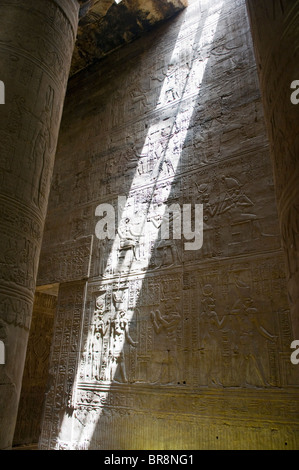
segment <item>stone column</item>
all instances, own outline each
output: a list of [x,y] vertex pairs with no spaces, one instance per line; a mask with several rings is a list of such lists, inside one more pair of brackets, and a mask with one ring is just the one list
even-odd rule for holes
[[288,294],[291,307],[292,322],[294,339],[299,339],[299,136],[298,132],[299,122],[299,92],[290,87],[294,81],[299,81],[299,38],[298,31],[299,9],[299,0],[247,0],[247,4],[258,68],[265,116],[271,148],[278,210],[283,246],[286,256],[286,263],[288,283]]
[[5,104],[0,107],[1,118],[0,137],[0,294],[0,339],[5,345],[5,364],[0,366],[0,449],[7,449],[11,447],[16,419],[29,330],[30,326],[39,256],[53,165],[61,116],[78,22],[79,1],[75,0],[5,0],[1,2],[0,25],[0,78],[5,86]]

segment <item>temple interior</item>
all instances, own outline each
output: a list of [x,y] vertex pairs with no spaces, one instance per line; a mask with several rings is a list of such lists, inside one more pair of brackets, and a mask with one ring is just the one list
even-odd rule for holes
[[6,0],[0,2],[0,78],[6,90],[0,127],[0,449],[57,450],[299,450],[299,337],[299,0]]

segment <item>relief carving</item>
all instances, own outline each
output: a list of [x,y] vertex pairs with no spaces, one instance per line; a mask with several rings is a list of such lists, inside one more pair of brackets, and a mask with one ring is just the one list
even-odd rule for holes
[[129,321],[127,311],[128,298],[126,289],[122,289],[113,291],[109,294],[105,291],[96,295],[95,302],[96,307],[93,313],[93,318],[91,327],[92,337],[89,341],[89,347],[87,344],[86,358],[87,364],[91,359],[92,365],[92,373],[90,379],[87,374],[86,379],[107,382],[120,382],[124,383],[128,382],[127,368],[128,356],[127,349],[129,346],[136,348],[137,343],[132,339],[129,330]]
[[[257,428],[265,432],[265,423],[283,433],[280,408],[289,422],[296,422],[296,411],[286,408],[298,384],[288,365],[292,332],[281,253],[270,163],[256,73],[253,60],[244,2],[237,0],[216,4],[190,0],[191,15],[157,33],[158,49],[142,41],[106,59],[101,70],[96,67],[89,77],[74,77],[66,106],[67,116],[62,135],[62,150],[58,151],[57,174],[62,175],[54,183],[56,201],[48,217],[49,230],[41,262],[41,273],[55,271],[56,280],[71,281],[74,271],[87,281],[85,301],[81,311],[83,328],[80,349],[72,335],[73,325],[78,331],[79,313],[73,324],[69,298],[64,307],[70,315],[57,323],[52,364],[57,378],[54,391],[49,392],[45,428],[67,404],[74,442],[54,441],[58,447],[103,448],[115,445],[149,445],[144,437],[129,440],[133,433],[155,437],[160,422],[172,432],[160,431],[169,444],[175,423],[198,436],[209,436],[201,442],[216,441],[210,426],[212,415],[228,437],[236,430],[235,442],[243,442],[253,421],[252,439]],[[181,239],[160,239],[166,205],[202,204],[204,219],[203,248],[192,253],[185,250]],[[116,237],[111,240],[96,240],[92,248],[86,246],[82,236],[93,236],[97,220],[91,215],[101,202],[115,207],[118,196],[126,196],[126,202],[115,221]],[[58,244],[55,230],[58,222],[65,223],[65,210],[73,205],[77,206],[69,215],[70,230],[65,229]],[[220,14],[219,23],[213,22],[202,39],[200,35],[210,12],[214,22],[216,9]],[[78,96],[84,84],[89,96],[83,99],[84,112],[78,111]],[[84,123],[80,137],[74,136],[78,114]],[[211,48],[202,44],[215,29],[216,36]],[[175,30],[181,53],[173,56]],[[79,369],[72,390],[71,379],[77,360]],[[90,86],[93,78],[100,82],[101,92]],[[295,270],[293,243],[288,261]],[[59,190],[64,210],[58,211]],[[170,232],[178,220],[172,214]],[[91,269],[86,269],[86,259],[91,262]],[[230,32],[223,36],[223,26]],[[286,244],[291,234],[285,233]]]
[[[177,383],[180,376],[180,368],[178,360],[177,341],[177,333],[178,325],[181,319],[181,315],[178,311],[178,308],[173,301],[166,301],[164,305],[164,315],[161,314],[160,310],[152,311],[151,314],[151,318],[155,333],[162,336],[164,332],[166,342],[164,351],[158,353],[154,353],[158,358],[153,357],[153,367],[154,373],[157,378],[156,382],[161,384],[170,383]],[[164,342],[160,337],[160,341]]]

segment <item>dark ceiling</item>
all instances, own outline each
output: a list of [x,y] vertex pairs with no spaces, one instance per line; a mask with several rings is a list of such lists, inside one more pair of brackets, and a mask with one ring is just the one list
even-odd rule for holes
[[80,12],[80,17],[77,39],[73,57],[70,75],[73,75],[83,69],[106,56],[106,55],[127,43],[131,42],[160,23],[165,21],[187,6],[188,0],[89,0],[82,5]]

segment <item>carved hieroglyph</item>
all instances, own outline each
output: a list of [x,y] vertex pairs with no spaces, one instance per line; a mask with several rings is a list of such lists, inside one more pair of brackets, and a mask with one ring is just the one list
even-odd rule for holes
[[269,138],[270,142],[281,234],[285,253],[288,285],[288,296],[291,307],[291,313],[295,339],[299,338],[299,187],[298,183],[299,175],[298,153],[299,149],[298,126],[298,106],[291,101],[291,84],[299,78],[298,55],[299,40],[298,35],[298,20],[299,2],[295,0],[291,2],[274,0],[272,2],[247,0],[248,10],[251,21],[251,27],[259,70],[259,74]]
[[6,365],[1,367],[0,376],[1,391],[0,400],[0,448],[8,448],[12,442],[28,336],[42,235],[62,109],[77,26],[79,5],[76,0],[67,1],[59,0],[29,0],[25,2],[21,0],[1,1],[0,41],[1,80],[5,83],[6,97],[5,105],[1,105],[0,154],[0,209],[1,213],[0,224],[1,253],[0,258],[0,325],[6,348]]
[[[273,448],[298,447],[298,375],[290,360],[290,346],[293,336],[286,292],[286,282],[281,248],[269,154],[254,58],[244,0],[219,1],[193,0],[188,8],[169,23],[71,79],[56,160],[42,255],[40,277],[47,283],[46,265],[56,251],[63,250],[70,266],[72,258],[71,245],[78,246],[89,236],[93,236],[89,275],[81,279],[64,279],[60,292],[57,323],[52,352],[51,387],[47,396],[40,441],[40,449],[154,449]],[[161,222],[170,204],[203,205],[203,247],[199,250],[185,250],[185,238],[164,240],[161,236]],[[116,233],[113,239],[98,239],[94,230],[100,218],[95,215],[99,204],[110,204],[115,210]],[[51,282],[61,277],[59,264],[52,263],[57,271],[51,274]],[[119,195],[125,198],[124,206],[118,207]],[[174,216],[170,221],[171,228],[177,222]]]

